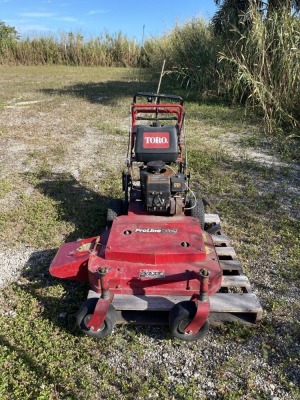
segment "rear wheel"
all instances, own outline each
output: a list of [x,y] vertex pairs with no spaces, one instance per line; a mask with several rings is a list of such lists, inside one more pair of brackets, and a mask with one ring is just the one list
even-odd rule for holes
[[187,208],[186,213],[186,215],[189,215],[195,218],[199,219],[200,225],[203,230],[204,230],[205,222],[205,210],[204,205],[202,199],[197,199],[193,198],[189,200],[188,200],[186,208]]
[[97,303],[99,299],[97,298],[91,298],[86,301],[82,306],[77,314],[76,319],[77,326],[81,329],[82,332],[94,338],[99,339],[103,338],[111,334],[114,327],[116,323],[116,312],[114,306],[110,303],[107,314],[104,321],[102,325],[98,330],[94,330],[86,326],[86,325],[92,316],[94,312]]
[[203,324],[199,331],[193,334],[186,333],[185,329],[190,323],[194,317],[196,313],[196,305],[194,301],[182,301],[173,306],[170,312],[169,317],[169,324],[170,330],[173,336],[179,339],[186,341],[195,341],[200,339],[204,337],[208,333],[209,327],[209,322],[207,321]]
[[114,220],[115,219],[119,216],[123,215],[124,206],[123,204],[123,200],[121,199],[113,199],[109,201],[107,212],[107,226],[110,228]]

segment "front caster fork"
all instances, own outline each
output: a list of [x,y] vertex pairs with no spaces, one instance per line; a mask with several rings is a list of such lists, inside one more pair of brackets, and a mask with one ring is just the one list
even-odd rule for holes
[[91,329],[95,331],[99,330],[103,324],[107,314],[109,307],[112,302],[114,295],[110,291],[108,282],[106,278],[107,272],[108,272],[107,268],[100,267],[98,270],[99,280],[100,278],[101,292],[101,296],[97,302],[94,312],[89,320],[86,324],[86,327]]
[[200,290],[198,295],[196,294],[193,295],[190,300],[191,301],[195,302],[196,308],[196,313],[194,317],[190,323],[186,326],[184,330],[186,334],[192,335],[199,331],[205,323],[210,313],[210,305],[208,293],[208,286],[210,271],[206,269],[202,269],[199,271],[200,285]]

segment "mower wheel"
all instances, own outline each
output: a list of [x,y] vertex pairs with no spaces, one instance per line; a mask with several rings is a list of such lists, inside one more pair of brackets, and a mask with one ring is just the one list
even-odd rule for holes
[[189,215],[195,218],[199,219],[201,228],[202,229],[204,230],[205,222],[205,210],[203,200],[198,198],[199,199],[195,199],[193,198],[188,201],[188,207],[186,208],[191,208],[186,211],[186,215]]
[[115,218],[116,218],[119,216],[123,215],[123,208],[124,210],[123,200],[121,199],[113,199],[109,201],[107,212],[107,227],[109,227],[110,228]]
[[90,319],[95,309],[96,305],[98,301],[98,298],[91,298],[86,301],[82,306],[77,314],[76,319],[77,325],[81,330],[84,333],[94,338],[99,339],[103,338],[111,334],[116,322],[116,312],[114,306],[110,303],[106,317],[101,327],[96,331],[92,329],[87,327],[86,325]]
[[182,301],[173,306],[170,312],[169,317],[169,325],[172,335],[176,338],[189,342],[198,340],[205,336],[208,332],[209,328],[209,324],[208,319],[202,326],[199,331],[194,334],[185,333],[184,329],[187,327],[194,317],[196,313],[196,305],[194,301]]

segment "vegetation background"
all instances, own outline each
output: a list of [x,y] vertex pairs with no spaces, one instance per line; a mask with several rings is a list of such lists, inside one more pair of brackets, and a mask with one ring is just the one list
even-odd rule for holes
[[264,2],[256,0],[215,0],[220,7],[210,22],[198,18],[187,22],[182,26],[176,26],[169,32],[162,36],[146,40],[144,44],[139,44],[120,32],[112,35],[108,33],[101,36],[85,40],[82,35],[72,32],[61,34],[59,39],[53,37],[19,38],[16,30],[0,21],[0,63],[7,65],[54,65],[137,67],[150,69],[153,73],[157,73],[166,59],[166,72],[171,80],[179,82],[182,86],[196,94],[201,100],[222,99],[232,103],[239,103],[262,116],[266,133],[274,139],[280,151],[285,152],[287,148],[295,148],[299,144],[300,106],[300,33],[299,0],[269,0]]

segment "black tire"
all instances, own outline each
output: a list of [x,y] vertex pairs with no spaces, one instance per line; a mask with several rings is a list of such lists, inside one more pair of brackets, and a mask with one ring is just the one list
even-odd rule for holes
[[116,312],[114,306],[110,303],[106,317],[101,327],[96,331],[91,329],[86,326],[87,323],[91,317],[95,309],[98,299],[99,298],[91,298],[86,301],[82,306],[77,314],[76,319],[77,326],[81,329],[82,332],[94,338],[99,339],[103,338],[111,334],[114,327],[116,323]]
[[[189,215],[195,218],[199,219],[201,228],[204,230],[205,224],[205,211],[204,204],[202,200],[203,199],[197,199],[191,198],[193,199],[188,200],[187,204],[187,208],[191,208],[187,210],[186,211],[186,215]],[[196,206],[195,204],[196,202]]]
[[109,201],[107,212],[107,226],[110,227],[111,227],[112,224],[115,218],[116,218],[119,216],[123,215],[124,208],[123,201],[122,199],[113,199]]
[[208,319],[196,334],[187,334],[184,330],[188,325],[194,317],[196,313],[196,305],[194,301],[182,301],[173,306],[170,312],[169,317],[169,325],[172,335],[176,338],[189,342],[198,340],[204,337],[208,332],[209,328],[209,324]]

